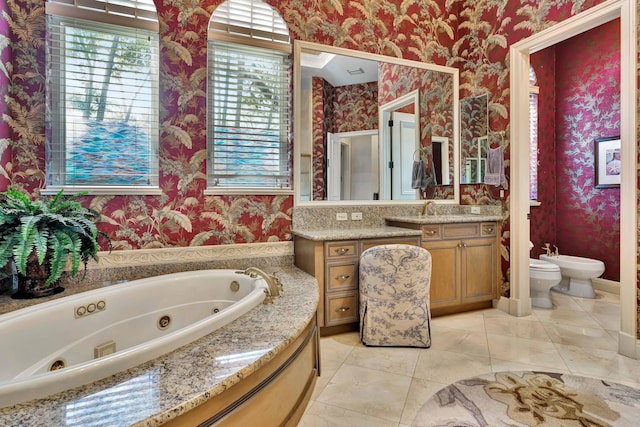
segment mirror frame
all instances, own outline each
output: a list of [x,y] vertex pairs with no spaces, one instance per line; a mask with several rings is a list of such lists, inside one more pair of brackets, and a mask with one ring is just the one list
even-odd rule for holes
[[364,52],[304,41],[294,40],[293,89],[294,95],[293,114],[294,118],[293,159],[294,206],[335,206],[409,204],[423,204],[425,199],[417,200],[343,200],[337,201],[321,200],[301,201],[300,196],[300,179],[301,165],[299,135],[301,135],[301,120],[297,120],[301,115],[301,79],[300,58],[304,50],[313,50],[335,54],[412,67],[451,74],[453,78],[453,142],[453,173],[454,199],[426,199],[443,204],[459,204],[460,198],[460,149],[459,145],[460,139],[459,71],[457,68],[436,65],[394,57]]

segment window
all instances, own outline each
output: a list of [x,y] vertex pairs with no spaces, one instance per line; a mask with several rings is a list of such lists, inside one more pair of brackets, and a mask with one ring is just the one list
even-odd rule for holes
[[290,109],[291,51],[287,27],[279,14],[268,5],[258,0],[227,0],[215,10],[210,21],[208,41],[208,89],[207,148],[208,156],[207,171],[208,193],[254,193],[291,192],[291,162],[289,145],[290,133]]
[[157,19],[153,0],[53,0],[46,3],[47,23],[47,191],[57,191],[61,186],[69,190],[88,190],[93,193],[133,193],[138,192],[153,193],[150,189],[158,190],[158,54],[159,48]]
[[539,88],[537,85],[537,78],[534,70],[531,65],[529,75],[530,79],[529,102],[530,142],[530,200],[537,200],[538,196],[538,100]]

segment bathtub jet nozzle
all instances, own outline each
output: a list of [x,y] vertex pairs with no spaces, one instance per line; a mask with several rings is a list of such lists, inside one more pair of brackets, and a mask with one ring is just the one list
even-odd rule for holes
[[263,278],[267,284],[269,289],[268,296],[272,298],[279,297],[282,290],[282,285],[279,279],[273,274],[268,274],[261,270],[255,267],[250,267],[242,271],[238,272],[247,275],[252,278],[255,278],[259,276]]

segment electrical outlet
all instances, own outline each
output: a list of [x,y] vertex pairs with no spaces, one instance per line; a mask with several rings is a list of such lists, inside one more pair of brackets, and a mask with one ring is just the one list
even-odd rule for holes
[[348,216],[346,212],[342,212],[344,213],[337,213],[336,216],[336,220],[339,221],[344,221],[348,220]]
[[355,212],[351,213],[351,220],[362,220],[362,213],[360,212]]
[[503,199],[504,199],[505,195],[505,191],[504,189],[500,189],[500,198]]
[[481,213],[481,209],[480,206],[471,206],[471,213],[474,214],[479,214]]

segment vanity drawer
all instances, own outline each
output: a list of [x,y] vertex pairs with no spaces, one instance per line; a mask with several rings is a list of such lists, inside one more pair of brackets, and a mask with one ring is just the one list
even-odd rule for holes
[[356,247],[358,246],[357,241],[337,241],[335,242],[326,243],[325,249],[326,251],[326,258],[333,259],[343,257],[348,257],[357,256],[358,252]]
[[440,240],[442,236],[441,231],[441,226],[438,224],[435,224],[431,225],[423,225],[422,230],[422,239],[425,240]]
[[326,299],[325,326],[332,326],[359,321],[358,320],[358,291],[350,291],[327,295]]
[[480,223],[456,223],[454,224],[443,224],[443,239],[451,239],[467,237],[480,237]]
[[406,237],[394,237],[383,239],[366,239],[361,241],[360,249],[360,253],[372,247],[383,245],[392,244],[404,244],[418,246],[420,245],[419,236],[408,236]]
[[333,263],[327,265],[326,278],[326,291],[328,292],[352,289],[358,290],[358,264],[356,260],[348,263],[343,263],[337,264]]
[[496,223],[482,223],[481,228],[481,235],[484,236],[496,236],[497,232],[497,228],[498,228]]

